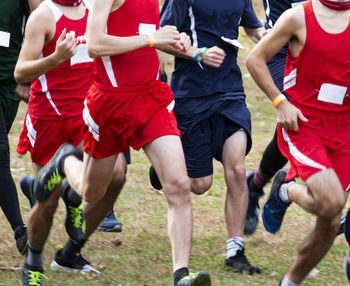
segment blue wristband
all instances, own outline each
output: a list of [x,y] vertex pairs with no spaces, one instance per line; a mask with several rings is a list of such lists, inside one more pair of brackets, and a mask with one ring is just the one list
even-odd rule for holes
[[194,56],[193,60],[196,61],[197,61],[198,58],[202,50],[202,49],[201,47],[195,56]]

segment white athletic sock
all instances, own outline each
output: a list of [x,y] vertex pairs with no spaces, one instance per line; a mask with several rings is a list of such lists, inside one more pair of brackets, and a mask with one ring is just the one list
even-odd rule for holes
[[292,184],[296,182],[294,181],[290,181],[290,182],[282,184],[280,187],[279,192],[279,196],[283,203],[289,203],[291,202],[288,195],[288,187]]
[[238,250],[242,250],[244,246],[243,237],[235,237],[230,239],[226,241],[227,247],[227,253],[226,258],[231,258],[229,257],[235,256]]
[[293,282],[288,279],[287,274],[282,281],[281,284],[281,286],[299,286],[299,284]]

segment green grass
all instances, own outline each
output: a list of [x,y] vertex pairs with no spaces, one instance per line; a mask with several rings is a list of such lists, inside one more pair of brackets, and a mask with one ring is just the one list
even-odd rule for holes
[[[115,208],[118,218],[123,222],[123,232],[119,234],[94,233],[84,249],[83,254],[103,274],[99,277],[64,273],[51,271],[48,266],[54,256],[57,245],[63,245],[67,238],[64,229],[64,219],[65,211],[62,202],[55,216],[55,220],[44,253],[46,275],[50,278],[49,285],[88,285],[167,286],[172,285],[172,276],[169,240],[167,234],[166,219],[167,207],[164,196],[150,187],[148,176],[149,163],[144,153],[132,151],[132,163],[128,168],[127,182]],[[222,167],[216,161],[214,167],[215,172],[213,186],[208,193],[202,196],[193,196],[194,218],[193,244],[190,264],[192,272],[203,269],[210,272],[214,286],[251,285],[278,285],[279,280],[284,276],[296,253],[297,246],[314,223],[314,217],[306,213],[296,205],[292,205],[288,211],[280,233],[273,235],[268,234],[260,223],[256,234],[245,239],[246,253],[251,262],[262,268],[263,274],[253,276],[236,274],[224,269],[225,242],[227,238],[223,209],[226,190]],[[255,85],[243,64],[247,53],[253,46],[242,33],[241,41],[246,46],[246,50],[240,52],[239,59],[247,95],[247,102],[252,115],[253,137],[253,147],[246,159],[247,170],[257,169],[263,151],[275,130],[275,112],[271,103]],[[307,278],[304,285],[347,285],[342,269],[342,263],[347,247],[344,237],[340,236],[322,262],[317,266],[318,274]],[[18,254],[14,244],[13,233],[2,212],[0,212],[0,267],[21,267],[23,260]],[[29,155],[20,158],[14,152],[23,123],[26,105],[22,104],[10,135],[11,147],[11,165],[17,186],[21,175],[33,173]],[[19,285],[20,271],[0,270],[0,285]],[[25,221],[27,221],[30,206],[21,192],[19,195],[22,213]],[[255,1],[256,6],[261,19],[263,14],[260,2]],[[167,57],[167,70],[172,71],[172,59]]]

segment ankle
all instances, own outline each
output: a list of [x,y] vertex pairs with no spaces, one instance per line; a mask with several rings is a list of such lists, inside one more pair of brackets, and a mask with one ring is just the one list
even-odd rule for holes
[[243,250],[244,246],[244,241],[243,237],[233,237],[226,241],[226,245],[227,251],[226,257],[227,259],[236,255],[238,250]]
[[280,188],[278,193],[279,197],[283,203],[287,203],[287,204],[291,203],[291,200],[289,196],[289,191],[288,189],[290,185],[295,183],[295,181],[291,181],[286,183],[281,184]]
[[26,259],[26,263],[29,265],[36,267],[41,267],[42,269],[43,263],[42,255],[43,249],[44,248],[37,248],[32,246],[28,240],[28,254]]
[[186,267],[182,267],[184,268],[177,269],[173,274],[174,282],[174,286],[177,286],[178,282],[184,277],[188,275],[189,275],[189,269]]

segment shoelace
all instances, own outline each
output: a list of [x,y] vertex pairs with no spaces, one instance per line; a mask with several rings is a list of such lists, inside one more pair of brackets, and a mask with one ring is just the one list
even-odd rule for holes
[[85,221],[83,220],[82,213],[82,204],[81,204],[77,207],[68,206],[70,212],[73,225],[75,228],[79,228],[80,228],[80,226],[85,234]]
[[194,273],[189,273],[189,274],[181,279],[182,280],[187,280],[191,279],[194,275]]
[[56,186],[62,181],[62,177],[59,173],[57,167],[55,171],[49,179],[47,183],[44,188],[49,191],[53,191]]
[[49,278],[45,275],[42,273],[38,271],[33,271],[29,270],[29,285],[41,285],[42,278],[49,280]]

